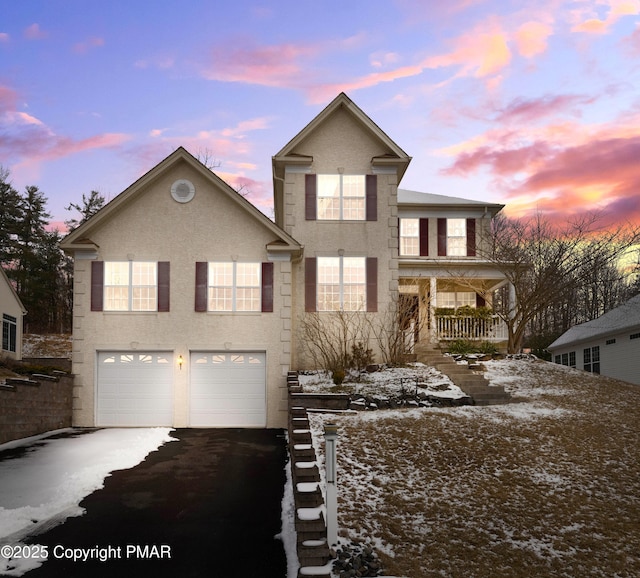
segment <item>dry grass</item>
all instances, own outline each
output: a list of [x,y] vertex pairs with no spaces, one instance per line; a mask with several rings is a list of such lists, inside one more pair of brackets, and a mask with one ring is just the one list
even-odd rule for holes
[[547,577],[640,576],[640,387],[541,362],[503,361],[490,364],[488,377],[530,400],[507,406],[376,412],[351,417],[319,416],[313,418],[314,429],[319,432],[323,420],[337,420],[340,426],[339,457],[339,523],[346,538],[370,541],[377,549],[388,574],[415,578],[435,576],[493,577],[536,576]]

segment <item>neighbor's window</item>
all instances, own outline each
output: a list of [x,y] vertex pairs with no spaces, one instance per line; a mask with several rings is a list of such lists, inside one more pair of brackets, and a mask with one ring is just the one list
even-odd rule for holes
[[419,233],[419,218],[404,218],[400,220],[400,254],[408,256],[416,256],[420,254]]
[[17,336],[17,318],[7,314],[3,314],[2,325],[2,349],[6,351],[16,352]]
[[261,263],[227,262],[210,262],[208,273],[208,311],[261,311]]
[[318,257],[317,262],[317,311],[355,311],[366,309],[366,259],[362,257],[350,257],[341,256],[337,257]]
[[463,219],[447,219],[447,256],[467,256],[467,250],[466,219],[462,218]]
[[157,262],[143,262],[127,261],[125,262],[104,262],[104,311],[157,311]]
[[319,220],[366,220],[365,210],[366,188],[364,175],[327,175],[319,174],[317,178],[317,215]]
[[600,349],[599,346],[584,349],[583,352],[584,370],[587,371],[599,374],[600,372]]

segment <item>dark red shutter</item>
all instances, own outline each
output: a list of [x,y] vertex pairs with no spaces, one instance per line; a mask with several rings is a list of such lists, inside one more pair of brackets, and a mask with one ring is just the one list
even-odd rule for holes
[[476,293],[476,307],[483,307],[486,305],[486,301],[484,297],[483,297],[479,294]]
[[208,295],[208,262],[196,262],[195,283],[195,311],[200,312],[207,311]]
[[158,267],[157,272],[158,293],[157,298],[157,312],[170,312],[170,262],[158,262],[157,267]]
[[367,312],[377,312],[378,298],[378,291],[377,289],[378,285],[377,281],[378,273],[378,265],[376,257],[366,258],[366,292]]
[[91,266],[91,311],[103,311],[104,287],[104,261],[92,261]]
[[317,277],[316,262],[316,258],[305,258],[305,312],[316,312],[316,281]]
[[366,221],[377,221],[377,175],[365,175],[366,201]]
[[261,297],[262,307],[262,312],[273,312],[273,300],[274,278],[274,266],[273,262],[262,262],[262,287],[261,289],[262,293]]
[[447,222],[446,218],[438,218],[437,223],[438,249],[438,256],[447,256]]
[[466,221],[467,252],[467,256],[476,256],[476,220],[469,217]]
[[429,256],[429,233],[428,218],[419,218],[419,256]]
[[317,176],[314,174],[305,174],[305,220],[317,220]]

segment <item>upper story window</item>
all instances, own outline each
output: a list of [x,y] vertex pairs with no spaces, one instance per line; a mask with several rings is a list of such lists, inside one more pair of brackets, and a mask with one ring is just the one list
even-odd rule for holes
[[104,262],[104,311],[157,311],[157,262],[143,262],[127,261],[125,262]]
[[17,343],[17,318],[7,314],[3,314],[2,325],[2,350],[16,353]]
[[305,220],[309,221],[322,220],[338,221],[342,220],[359,221],[377,221],[377,175],[370,174],[366,175],[318,174],[309,173],[305,175]]
[[466,219],[446,219],[447,245],[447,256],[467,256],[467,242]]
[[419,218],[404,218],[400,220],[400,254],[407,256],[418,256],[420,253],[420,235]]
[[208,266],[208,311],[261,311],[261,263],[229,262],[210,262]]
[[318,220],[365,220],[365,175],[328,175],[322,174],[317,176],[317,214]]

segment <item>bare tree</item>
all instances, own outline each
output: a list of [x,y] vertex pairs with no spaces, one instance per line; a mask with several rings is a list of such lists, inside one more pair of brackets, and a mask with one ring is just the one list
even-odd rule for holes
[[527,219],[511,219],[499,216],[494,220],[490,239],[482,256],[489,260],[502,272],[513,288],[515,300],[502,300],[502,306],[495,311],[505,320],[508,332],[508,351],[512,353],[520,350],[528,327],[539,317],[547,314],[549,306],[566,306],[568,296],[576,294],[576,289],[584,289],[593,277],[594,271],[603,271],[605,267],[616,267],[621,256],[640,241],[640,227],[624,225],[604,229],[601,217],[596,214],[588,214],[561,227],[553,226],[550,221],[539,214]]

